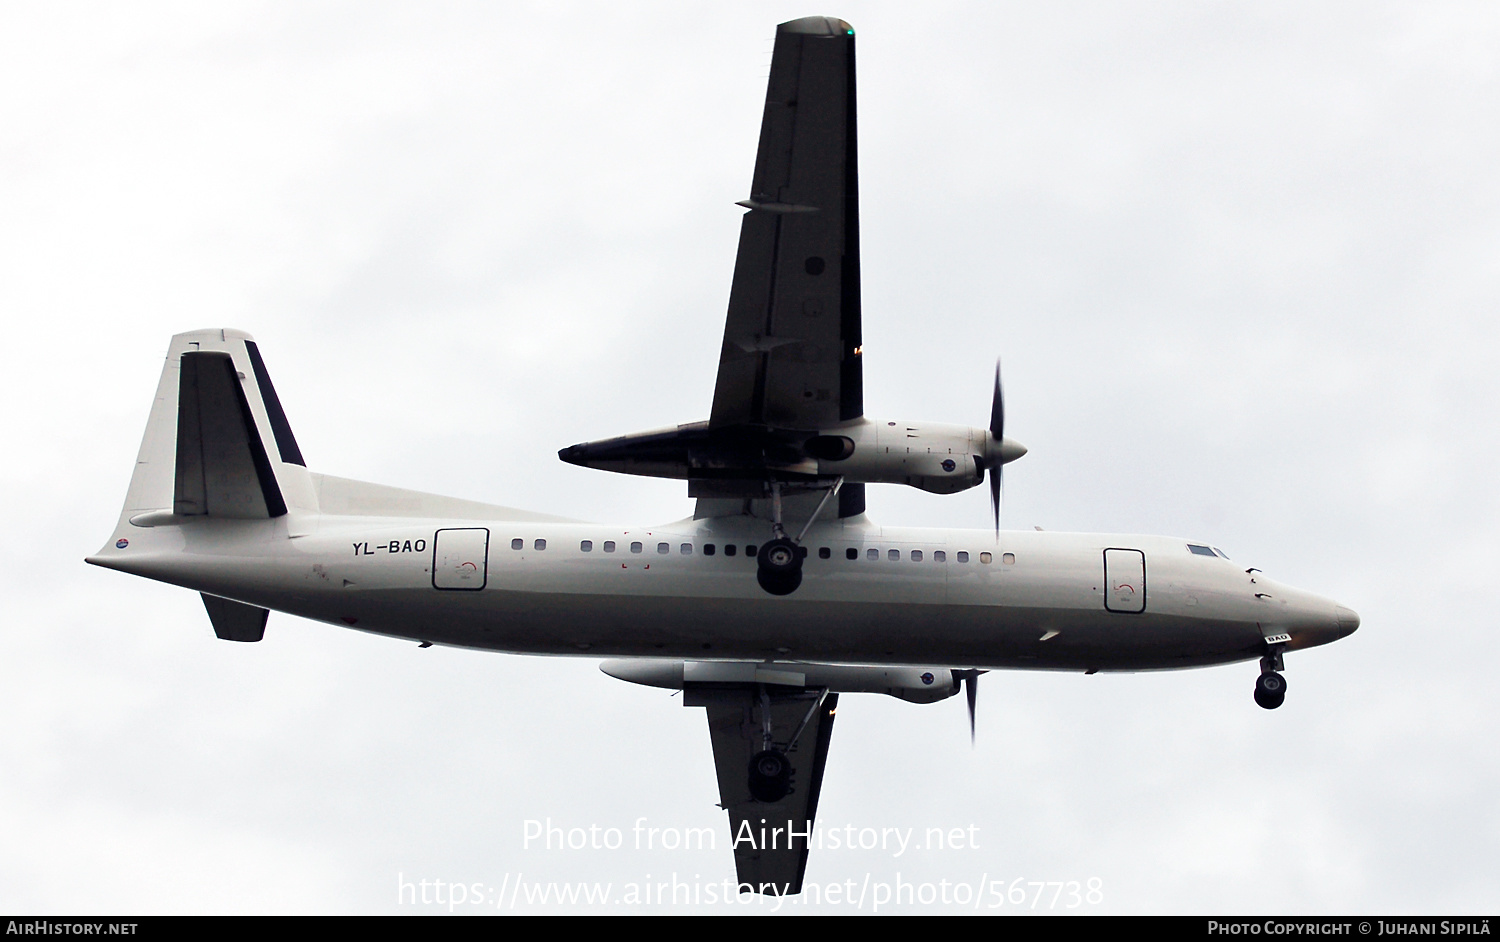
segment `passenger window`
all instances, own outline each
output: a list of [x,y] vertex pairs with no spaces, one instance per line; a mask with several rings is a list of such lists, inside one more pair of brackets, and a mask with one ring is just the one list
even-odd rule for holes
[[923,551],[919,550],[913,550],[911,553],[911,560],[914,562],[921,562],[923,559]]
[[872,560],[879,560],[879,551],[875,548],[871,548],[867,550],[867,559]]
[[593,549],[593,542],[588,540],[583,540],[580,544],[580,550],[583,552],[591,552]]
[[614,541],[606,541],[603,545],[603,551],[606,553],[615,553],[616,545]]
[[898,561],[900,558],[900,551],[897,549],[889,549],[887,553],[888,560],[893,561]]
[[681,555],[692,555],[693,551],[693,545],[690,543],[684,543],[680,545],[680,551]]
[[703,547],[703,554],[706,556],[715,556],[716,548],[715,544],[709,543]]
[[935,562],[942,563],[946,562],[946,555],[945,551],[938,550],[940,551],[934,551],[933,557]]
[[524,540],[520,538],[516,538],[511,541],[511,548],[514,550],[521,550],[524,546]]
[[858,549],[851,547],[846,549],[846,559],[851,560],[858,560]]
[[818,553],[820,559],[831,559],[831,550],[827,547],[820,547]]
[[757,546],[753,544],[745,546],[745,555],[748,557],[755,557],[757,553]]
[[631,552],[637,554],[642,553],[643,549],[643,544],[640,542],[632,542],[630,548]]
[[734,557],[737,553],[737,546],[734,544],[726,544],[724,551],[725,555],[729,557]]
[[534,543],[534,549],[540,551],[544,551],[547,544],[545,539],[537,539]]
[[956,555],[957,562],[962,563],[969,563],[969,553],[966,551],[959,551]]
[[1003,562],[1008,565],[1014,565],[1016,558],[1014,553],[1004,553],[1002,557]]
[[662,555],[669,554],[671,545],[665,542],[658,543],[657,553]]
[[992,562],[992,554],[989,552],[982,552],[980,555],[980,562],[983,564],[988,564]]

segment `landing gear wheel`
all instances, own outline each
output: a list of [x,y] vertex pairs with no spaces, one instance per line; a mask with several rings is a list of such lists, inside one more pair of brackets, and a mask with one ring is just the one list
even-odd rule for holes
[[757,555],[757,579],[760,586],[769,593],[775,595],[787,595],[799,588],[802,578],[802,549],[790,539],[782,537],[773,540],[762,546]]
[[757,573],[757,580],[762,589],[772,595],[781,596],[789,595],[799,587],[803,576],[799,570],[788,574],[775,574],[761,568]]
[[772,540],[761,547],[757,556],[758,566],[763,571],[779,574],[786,574],[800,571],[802,567],[802,555],[799,547],[791,540],[783,537]]
[[1261,674],[1255,685],[1254,698],[1256,703],[1264,709],[1275,709],[1282,705],[1286,692],[1286,682],[1280,673],[1269,671]]
[[766,750],[754,755],[750,761],[748,785],[752,797],[758,801],[770,803],[779,801],[792,791],[790,786],[792,769],[787,757],[781,752],[776,750]]

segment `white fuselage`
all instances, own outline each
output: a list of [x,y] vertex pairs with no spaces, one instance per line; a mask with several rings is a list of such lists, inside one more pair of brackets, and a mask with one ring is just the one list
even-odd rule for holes
[[[367,631],[434,643],[530,654],[944,665],[953,667],[1082,670],[1135,670],[1186,667],[1257,658],[1271,635],[1289,634],[1288,650],[1320,645],[1345,636],[1359,623],[1354,613],[1326,599],[1276,584],[1219,556],[1196,555],[1177,538],[1024,531],[993,532],[881,527],[860,519],[816,524],[807,532],[803,583],[792,596],[770,596],[756,584],[756,561],[745,549],[769,539],[765,522],[745,517],[691,520],[646,529],[578,523],[321,515],[260,520],[197,519],[143,528],[123,523],[114,540],[90,562],[257,606]],[[1143,561],[1143,572],[1119,568],[1120,559]],[[1112,551],[1117,571],[1106,574],[1106,551]]]

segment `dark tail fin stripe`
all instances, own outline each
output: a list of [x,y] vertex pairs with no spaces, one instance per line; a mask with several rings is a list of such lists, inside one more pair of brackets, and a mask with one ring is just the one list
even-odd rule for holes
[[248,352],[282,462],[307,467],[304,459],[255,342],[246,340],[245,344]]
[[272,469],[233,361],[229,354],[205,351],[185,353],[181,356],[173,511],[184,516],[205,515],[232,518],[263,518],[284,516],[288,510]]

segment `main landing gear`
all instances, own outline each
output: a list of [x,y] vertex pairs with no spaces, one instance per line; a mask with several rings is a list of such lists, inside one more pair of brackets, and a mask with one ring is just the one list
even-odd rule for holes
[[792,767],[785,753],[775,749],[767,749],[754,755],[750,761],[748,785],[751,796],[757,801],[771,803],[779,801],[791,792]]
[[1284,701],[1287,687],[1286,682],[1280,671],[1285,670],[1282,655],[1288,636],[1282,635],[1267,639],[1267,652],[1260,660],[1261,673],[1255,684],[1254,700],[1261,707],[1268,710],[1279,708]]
[[781,536],[760,547],[757,558],[757,581],[764,590],[771,594],[781,596],[790,594],[800,586],[802,579],[802,552],[800,547],[790,539]]
[[757,684],[757,694],[760,706],[761,723],[760,750],[751,757],[748,769],[748,790],[755,801],[766,803],[779,802],[794,791],[793,782],[794,769],[788,753],[795,749],[798,740],[831,695],[826,687],[790,695],[782,694],[779,698],[784,705],[790,699],[807,700],[809,705],[785,745],[774,742],[772,697],[764,684]]
[[762,546],[757,555],[757,583],[769,594],[780,596],[789,595],[799,587],[802,581],[802,566],[806,553],[800,542],[827,504],[840,490],[843,480],[842,475],[832,484],[796,539],[788,538],[782,522],[781,483],[771,482],[774,539]]

